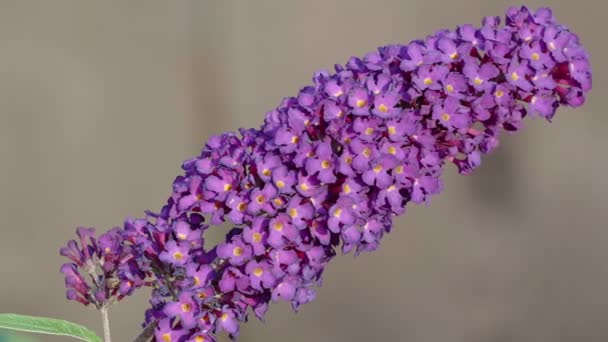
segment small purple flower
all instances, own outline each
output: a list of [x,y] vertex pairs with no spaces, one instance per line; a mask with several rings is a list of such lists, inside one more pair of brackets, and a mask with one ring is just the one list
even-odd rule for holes
[[543,36],[543,41],[556,62],[563,62],[568,59],[564,53],[564,48],[566,48],[571,38],[571,34],[565,31],[557,26],[550,26],[545,28]]
[[474,47],[484,48],[484,44],[485,40],[480,32],[473,25],[469,24],[465,24],[457,27],[457,31],[460,39],[466,42],[468,42]]
[[181,338],[186,336],[187,331],[183,329],[173,329],[170,318],[165,318],[160,320],[159,321],[158,325],[155,331],[155,337],[157,341],[170,342],[179,342]]
[[173,231],[175,235],[176,240],[181,241],[185,241],[189,242],[195,246],[200,245],[201,235],[200,231],[192,230],[189,223],[182,220],[178,220],[173,222]]
[[212,173],[215,168],[214,161],[213,159],[208,157],[203,157],[205,158],[197,159],[194,164],[197,172],[203,175],[207,175]]
[[289,194],[294,192],[294,187],[296,184],[296,175],[295,171],[290,170],[284,166],[280,166],[273,170],[272,175],[272,181],[279,193],[285,193]]
[[252,246],[254,255],[258,256],[263,255],[266,251],[266,243],[268,235],[267,230],[268,232],[269,220],[264,217],[256,217],[251,225],[244,228],[243,235],[243,240]]
[[392,182],[392,176],[387,172],[391,169],[397,165],[398,163],[397,159],[391,156],[384,156],[372,163],[373,167],[362,174],[362,179],[366,184],[370,185],[374,185],[380,189],[383,189],[389,186]]
[[481,122],[489,120],[492,116],[491,110],[495,107],[496,103],[494,97],[491,93],[487,92],[471,102],[471,109],[470,113],[474,115],[474,120]]
[[162,261],[175,266],[183,266],[188,261],[189,257],[189,244],[182,242],[177,242],[171,239],[165,246],[164,251],[159,254],[159,259]]
[[[317,179],[323,183],[332,183],[336,181],[335,170],[336,161],[331,146],[327,143],[319,143],[316,147],[314,157],[308,159],[306,163],[306,170],[309,175],[316,175]],[[308,184],[306,183],[300,183],[300,189],[302,184]]]
[[360,181],[354,178],[347,178],[342,185],[340,191],[341,189],[340,196],[343,197],[349,197],[357,195],[360,192],[365,190],[364,184],[360,183]]
[[301,110],[297,108],[292,107],[287,110],[288,126],[295,132],[302,133],[311,122],[311,117]]
[[304,229],[307,225],[307,221],[311,219],[314,212],[314,209],[310,203],[302,200],[302,198],[296,196],[291,199],[287,208],[287,213],[291,219],[292,224],[299,229]]
[[221,278],[218,283],[219,293],[225,294],[236,291],[246,293],[250,286],[249,282],[249,278],[244,274],[240,268],[229,266],[224,269],[222,273]]
[[337,203],[330,208],[329,213],[328,226],[331,231],[335,233],[339,233],[342,227],[347,227],[355,223],[355,217],[352,211],[352,207],[354,203],[351,198],[340,198]]
[[231,265],[237,266],[241,265],[245,263],[251,258],[252,254],[252,250],[251,246],[247,245],[242,241],[237,238],[232,240],[232,242],[221,244],[218,247],[217,253],[219,258],[227,259]]
[[235,183],[235,179],[232,173],[224,169],[220,169],[218,172],[218,176],[210,175],[205,181],[205,187],[209,190],[215,192],[215,199],[219,201],[223,201],[227,197],[228,193],[234,189]]
[[64,274],[65,278],[65,283],[67,290],[68,288],[66,297],[71,300],[76,300],[81,303],[85,305],[90,304],[90,287],[78,271],[77,266],[71,263],[66,263],[61,266],[60,271]]
[[514,57],[511,61],[508,67],[508,71],[506,77],[508,82],[513,85],[525,91],[528,91],[532,89],[532,85],[530,83],[527,79],[529,73],[529,69],[526,62],[520,62]]
[[266,183],[262,189],[257,188],[252,191],[249,204],[247,208],[247,212],[252,215],[256,215],[261,211],[269,212],[273,210],[272,207],[272,199],[276,196],[277,192],[276,188],[270,183]]
[[443,79],[448,75],[449,69],[445,66],[440,65],[436,66],[424,65],[418,69],[417,74],[413,77],[413,81],[419,90],[424,90],[428,89],[435,90],[440,90]]
[[443,87],[445,93],[449,96],[455,97],[460,99],[465,97],[465,93],[468,89],[467,82],[467,78],[460,73],[450,72],[447,77],[441,80]]
[[340,119],[344,117],[345,113],[345,109],[335,102],[330,100],[329,100],[324,103],[323,110],[324,115],[323,116],[325,120],[329,122],[330,121]]
[[193,300],[193,293],[187,291],[183,291],[179,296],[176,302],[170,302],[166,304],[163,310],[166,315],[172,317],[180,317],[180,322],[183,328],[188,329],[192,328],[197,325],[197,321],[195,317],[198,313],[198,307],[197,303]]
[[469,127],[470,123],[470,119],[466,108],[460,105],[458,100],[454,98],[448,98],[441,104],[435,105],[433,109],[433,119],[438,120],[440,124],[450,130],[464,129]]
[[340,156],[339,161],[338,170],[337,170],[340,174],[348,176],[352,176],[356,174],[352,167],[352,164],[355,157],[356,156],[349,151],[345,149]]
[[258,175],[263,181],[268,182],[271,178],[273,169],[281,165],[281,161],[279,157],[275,155],[269,155],[264,158],[259,160],[256,164],[257,172],[258,170]]
[[274,140],[275,144],[279,146],[282,153],[289,153],[294,152],[297,148],[301,138],[300,135],[287,128],[281,128],[276,131]]
[[[297,182],[296,189],[298,193],[302,196],[307,197],[311,197],[319,192],[320,180],[313,175],[308,175],[303,172],[300,172],[297,177]],[[333,172],[334,171],[328,171]]]
[[544,52],[540,43],[538,42],[533,42],[530,46],[524,45],[520,51],[520,57],[528,62],[531,67],[537,71],[541,71],[552,67],[556,64],[549,55]]
[[382,122],[376,118],[372,117],[356,117],[354,121],[352,127],[355,132],[360,140],[368,142],[375,141],[382,132],[381,131],[379,125]]
[[221,314],[216,321],[216,324],[218,331],[225,331],[229,334],[234,336],[239,334],[239,326],[235,312],[231,309],[227,307],[224,307]]
[[349,146],[351,149],[355,156],[352,160],[352,166],[355,170],[359,171],[368,170],[371,160],[376,157],[377,151],[374,145],[363,143],[360,139],[356,139],[351,142]]
[[399,183],[394,183],[383,189],[378,193],[377,202],[381,205],[388,204],[393,212],[398,215],[404,213],[403,205],[404,197],[400,191],[402,188]]
[[500,106],[506,106],[514,101],[513,95],[514,89],[511,85],[506,83],[496,85],[493,91],[493,95],[496,103]]
[[406,72],[414,70],[426,63],[424,55],[425,55],[425,47],[417,42],[413,42],[406,47],[407,52],[407,57],[402,60],[400,66],[401,69]]
[[352,113],[355,115],[369,115],[370,102],[370,95],[366,89],[362,88],[354,88],[350,93],[348,97],[348,104],[351,108]]
[[332,79],[325,84],[324,90],[327,95],[336,99],[341,97],[341,96],[345,94],[345,92],[343,88],[339,83],[340,82],[336,79]]
[[300,270],[300,258],[297,253],[293,250],[287,249],[280,249],[274,250],[269,254],[269,259],[272,260],[273,266],[273,272],[278,278],[283,277],[287,274],[298,274]]
[[331,237],[330,232],[325,221],[326,220],[313,220],[310,224],[310,231],[313,236],[323,245],[329,245],[331,241]]
[[532,112],[539,115],[544,118],[551,119],[555,113],[558,106],[557,100],[553,94],[549,92],[545,91],[533,95],[530,101],[530,108]]
[[384,227],[378,219],[373,218],[368,220],[363,227],[362,240],[365,244],[365,249],[371,251],[375,250],[378,246],[380,240],[384,232]]
[[371,113],[381,118],[391,118],[396,116],[400,113],[401,109],[396,107],[399,101],[400,97],[395,91],[376,95],[374,98],[374,106]]
[[188,341],[189,342],[216,342],[216,339],[211,335],[210,335],[207,333],[200,332],[193,335]]
[[557,87],[557,83],[555,80],[548,72],[544,71],[539,71],[530,79],[535,87],[536,88],[549,90],[553,90]]
[[466,63],[463,69],[463,73],[469,78],[469,82],[476,90],[482,91],[492,87],[492,83],[488,81],[498,76],[499,75],[499,71],[497,67],[490,63],[486,63],[479,66],[473,63]]
[[369,91],[374,95],[378,95],[387,91],[392,82],[392,76],[386,73],[380,73],[373,77],[368,77],[366,81],[366,85]]
[[386,142],[382,144],[380,148],[380,152],[386,155],[390,155],[397,159],[398,160],[403,159],[405,156],[405,151],[401,143],[395,142]]
[[227,216],[230,221],[234,224],[242,224],[248,207],[248,200],[242,197],[238,194],[233,192],[228,195],[226,202],[227,207],[231,209]]
[[447,63],[451,63],[460,59],[464,51],[466,54],[466,45],[463,44],[459,46],[453,39],[447,38],[445,37],[438,40],[437,44],[438,50],[442,52],[442,60]]
[[208,265],[204,265],[188,264],[186,267],[186,273],[187,277],[191,280],[192,288],[197,289],[208,286],[209,282],[213,279],[215,275],[215,271]]
[[442,187],[440,180],[434,177],[430,176],[423,176],[414,177],[413,182],[412,201],[417,204],[428,203],[430,196],[436,194],[441,191]]
[[341,235],[342,241],[343,239],[342,251],[344,254],[348,253],[357,246],[361,239],[362,235],[357,227],[351,225],[342,230]]
[[297,235],[297,230],[291,223],[290,217],[286,214],[279,214],[274,218],[270,220],[269,225],[269,232],[268,241],[269,245],[275,248],[280,248],[284,246],[287,243],[285,242],[294,240]]
[[259,262],[255,261],[250,261],[246,267],[246,272],[249,276],[251,286],[255,289],[259,290],[271,288],[275,282],[275,278],[271,270],[271,266],[268,262],[264,261]]

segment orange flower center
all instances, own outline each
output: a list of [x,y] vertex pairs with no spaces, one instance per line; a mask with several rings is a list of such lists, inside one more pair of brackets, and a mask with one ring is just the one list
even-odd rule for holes
[[262,235],[259,233],[258,232],[254,232],[252,235],[252,241],[256,243],[259,243],[262,239]]

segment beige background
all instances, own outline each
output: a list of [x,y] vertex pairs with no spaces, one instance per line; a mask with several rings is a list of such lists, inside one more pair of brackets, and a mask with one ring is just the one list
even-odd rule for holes
[[[439,29],[465,23],[479,23],[482,15],[500,15],[508,5],[520,2],[479,0],[309,1],[166,1],[0,0],[0,311],[55,316],[80,322],[100,330],[96,311],[65,300],[58,248],[72,236],[75,225],[92,225],[104,230],[122,222],[123,217],[162,206],[182,160],[195,154],[210,134],[261,124],[264,112],[308,83],[313,72],[390,42],[406,43]],[[593,56],[595,87],[586,106],[579,110],[561,110],[553,124],[532,120],[518,136],[505,138],[501,147],[471,178],[448,172],[445,193],[435,199],[430,208],[411,207],[378,252],[358,257],[339,257],[329,268],[317,301],[304,307],[296,316],[283,304],[271,308],[266,325],[253,321],[243,327],[241,341],[405,341],[409,342],[608,341],[608,160],[608,121],[601,101],[607,97],[606,5],[600,0],[528,1],[530,7],[551,4],[558,18],[578,33]],[[136,331],[147,302],[143,292],[111,309],[115,341],[129,341]],[[63,341],[63,337],[40,339],[44,341]]]

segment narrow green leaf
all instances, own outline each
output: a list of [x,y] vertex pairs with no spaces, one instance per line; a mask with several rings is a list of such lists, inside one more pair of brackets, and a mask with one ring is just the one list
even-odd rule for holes
[[13,332],[0,330],[0,342],[34,342],[39,341],[31,336],[32,335],[27,336],[20,333],[15,333]]
[[29,316],[13,314],[0,314],[0,329],[5,329],[45,334],[54,335],[69,336],[83,341],[92,342],[102,342],[101,338],[96,335],[96,333],[85,327],[68,321],[50,318]]

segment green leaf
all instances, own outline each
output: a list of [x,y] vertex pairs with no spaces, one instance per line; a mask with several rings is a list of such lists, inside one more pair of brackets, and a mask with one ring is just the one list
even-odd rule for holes
[[68,321],[43,317],[39,317],[11,314],[0,314],[0,329],[5,329],[45,334],[67,336],[75,338],[83,341],[92,342],[102,342],[102,340],[96,333],[85,327]]
[[0,342],[32,342],[39,341],[30,336],[26,336],[22,334],[12,333],[14,332],[4,331],[0,330]]

